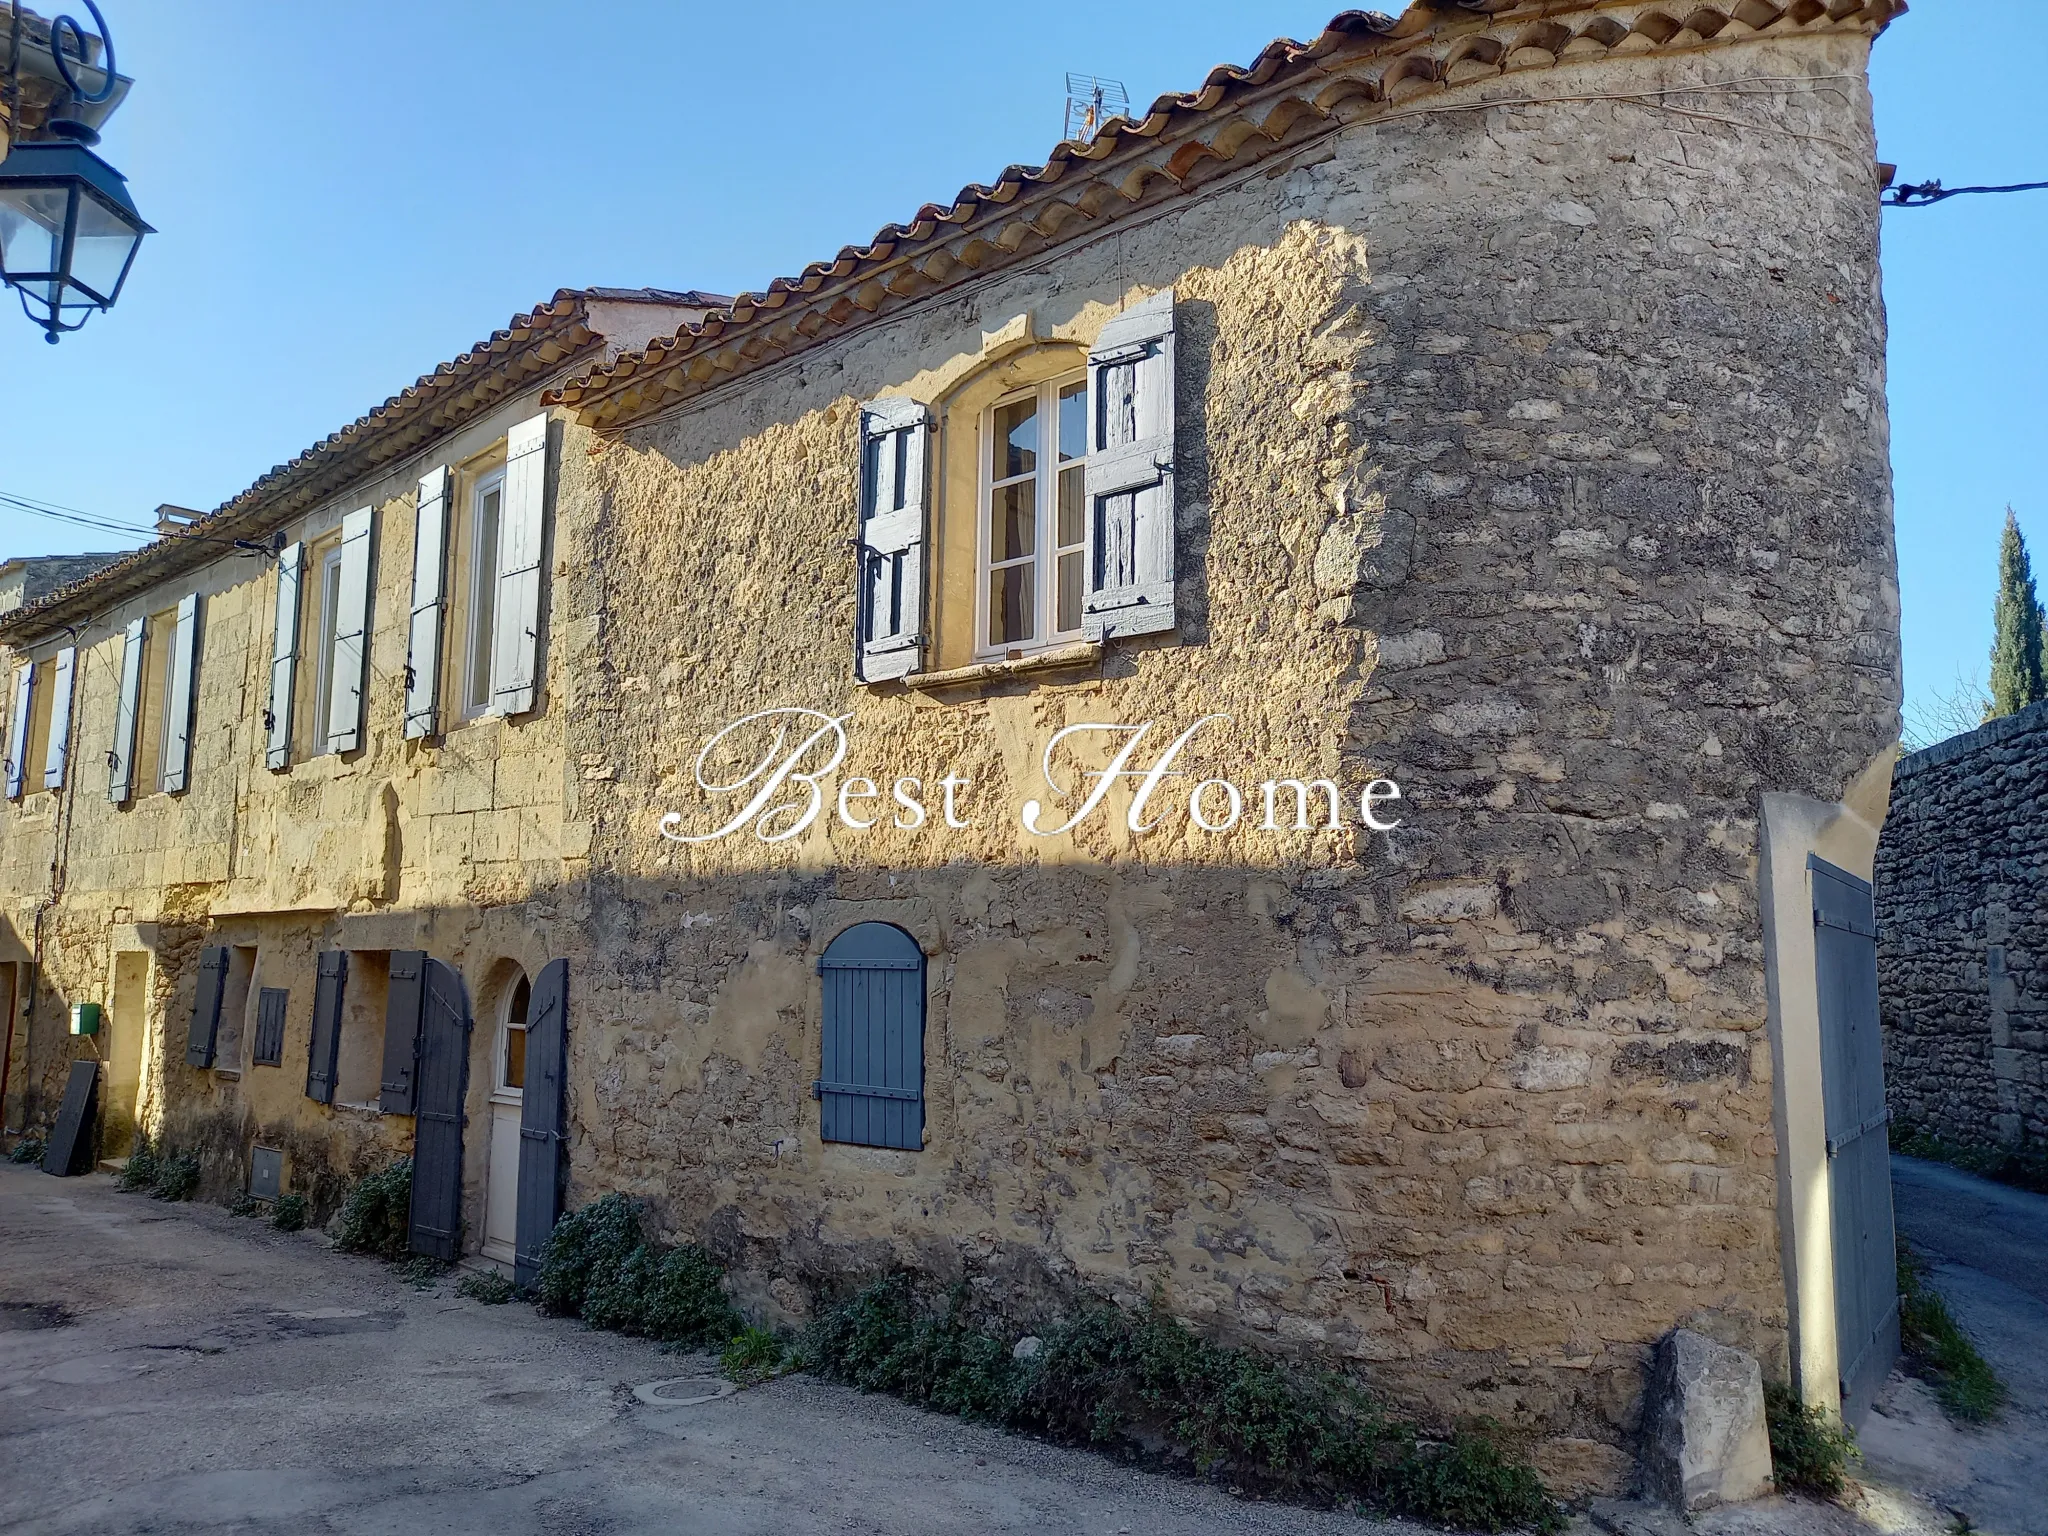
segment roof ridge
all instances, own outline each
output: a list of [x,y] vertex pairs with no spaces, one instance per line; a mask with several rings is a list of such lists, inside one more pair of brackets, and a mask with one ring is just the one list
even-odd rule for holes
[[[926,270],[915,270],[922,284],[908,296],[881,283],[869,303],[843,292],[862,271],[898,265],[906,247],[927,248],[957,237],[975,243],[966,228],[986,211],[1162,138],[1180,117],[1206,118],[1283,77],[1312,74],[1322,61],[1352,46],[1371,50],[1367,57],[1402,54],[1360,97],[1355,91],[1303,104],[1319,119],[1362,116],[1372,106],[1401,106],[1431,88],[1445,89],[1506,70],[1509,56],[1535,49],[1557,64],[1574,45],[1591,42],[1602,54],[1619,50],[1678,51],[1759,34],[1786,21],[1802,32],[1861,25],[1878,31],[1906,9],[1905,0],[1416,0],[1398,18],[1366,9],[1341,11],[1308,44],[1281,37],[1266,45],[1248,66],[1216,65],[1195,91],[1162,93],[1140,118],[1114,116],[1088,141],[1062,140],[1041,166],[1008,165],[992,184],[968,183],[949,204],[923,203],[908,224],[886,223],[865,246],[843,245],[831,260],[810,262],[795,277],[779,277],[665,336],[603,361],[546,393],[547,403],[571,406],[586,425],[609,427],[642,418],[694,392],[800,350],[885,308],[889,299],[915,300],[935,286]],[[1211,154],[1224,160],[1283,151],[1303,112],[1276,124],[1278,110],[1237,144],[1204,147],[1187,165],[1136,166],[1115,191],[1133,209],[1161,177],[1179,188],[1189,170]],[[794,301],[815,301],[833,284],[850,314],[829,315],[810,329],[784,321],[776,330],[790,333],[745,352],[760,333],[718,349],[715,364],[704,354],[736,327],[758,326],[767,311],[787,312]],[[936,286],[964,281],[1020,254],[1014,247],[976,264],[953,262]],[[1484,52],[1485,33],[1527,22],[1515,45]],[[1127,210],[1112,193],[1086,213],[1091,226]],[[1067,219],[1049,232],[1033,228],[1048,246],[1064,237]],[[648,390],[632,382],[656,367],[665,370]],[[676,363],[687,356],[696,360],[682,381]],[[1589,17],[1575,32],[1562,17]]]

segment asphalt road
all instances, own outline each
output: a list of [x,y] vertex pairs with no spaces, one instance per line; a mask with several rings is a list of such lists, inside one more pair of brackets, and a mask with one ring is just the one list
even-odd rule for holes
[[0,1530],[9,1533],[476,1533],[480,1536],[776,1533],[1126,1533],[1415,1536],[1423,1529],[1237,1500],[1217,1489],[1122,1468],[1098,1457],[1019,1439],[800,1377],[692,1406],[653,1406],[634,1396],[635,1385],[710,1372],[711,1363],[540,1315],[518,1303],[489,1308],[456,1296],[450,1282],[423,1293],[375,1262],[333,1253],[313,1234],[284,1235],[211,1206],[167,1206],[116,1191],[105,1175],[63,1180],[0,1163]]

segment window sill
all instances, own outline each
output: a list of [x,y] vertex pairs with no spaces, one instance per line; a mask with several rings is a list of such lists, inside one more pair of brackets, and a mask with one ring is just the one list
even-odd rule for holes
[[1099,666],[1104,649],[1101,641],[1084,640],[1015,658],[981,663],[934,673],[912,674],[901,681],[912,690],[939,689],[1002,681],[1021,675]]

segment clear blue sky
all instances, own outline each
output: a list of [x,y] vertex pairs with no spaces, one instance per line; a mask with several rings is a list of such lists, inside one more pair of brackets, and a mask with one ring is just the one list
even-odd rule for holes
[[[53,348],[21,317],[0,315],[0,490],[139,521],[161,501],[208,509],[564,285],[756,288],[1013,162],[1038,162],[1059,136],[1066,69],[1120,76],[1136,101],[1195,85],[1216,62],[1246,62],[1274,35],[1313,36],[1332,4],[1156,0],[1051,8],[1020,28],[1009,10],[956,3],[900,4],[880,26],[872,9],[802,0],[773,7],[638,3],[577,7],[479,0],[315,6],[185,0],[105,0],[122,69],[138,82],[103,146],[160,234],[146,242],[119,307]],[[2009,501],[2039,554],[2048,558],[2048,313],[2040,299],[2048,256],[2048,193],[1952,201],[1884,215],[1893,440],[1909,703],[1986,666],[1997,530]],[[1874,65],[1882,154],[1908,178],[1957,184],[2048,179],[2048,27],[2041,0],[1923,0],[1879,42]],[[115,547],[120,541],[0,509],[0,555]]]

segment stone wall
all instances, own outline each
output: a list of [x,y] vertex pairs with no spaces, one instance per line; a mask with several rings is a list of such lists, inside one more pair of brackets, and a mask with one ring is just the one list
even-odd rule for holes
[[2039,704],[1903,758],[1895,770],[1890,812],[1881,838],[1874,885],[1879,931],[1878,958],[1889,1106],[1896,1126],[1926,1130],[1962,1147],[2042,1153],[2048,1146],[2048,704]]

